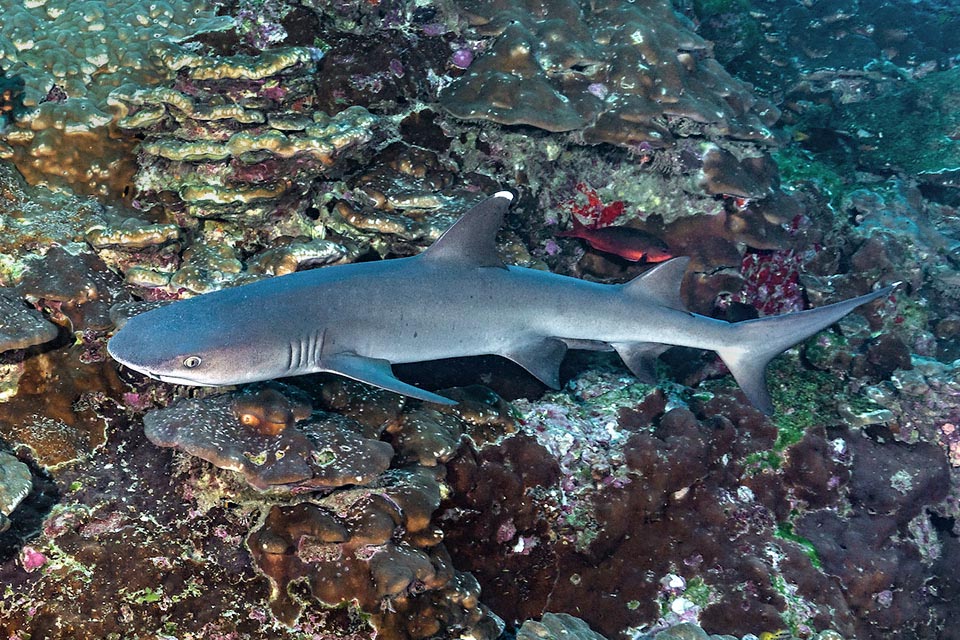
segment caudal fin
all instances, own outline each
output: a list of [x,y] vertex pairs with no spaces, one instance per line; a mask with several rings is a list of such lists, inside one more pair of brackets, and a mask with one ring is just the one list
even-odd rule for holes
[[889,295],[896,285],[892,285],[865,295],[822,307],[780,316],[768,317],[736,323],[731,328],[735,335],[727,346],[716,350],[751,403],[766,414],[773,414],[774,407],[766,385],[765,374],[768,363],[777,355],[836,322],[859,306]]

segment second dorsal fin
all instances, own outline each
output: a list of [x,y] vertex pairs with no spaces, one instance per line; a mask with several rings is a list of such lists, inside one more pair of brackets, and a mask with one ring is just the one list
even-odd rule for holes
[[496,236],[505,214],[513,200],[513,194],[507,191],[500,191],[471,208],[432,245],[421,254],[424,259],[434,261],[446,261],[474,266],[493,267],[506,267],[496,252]]

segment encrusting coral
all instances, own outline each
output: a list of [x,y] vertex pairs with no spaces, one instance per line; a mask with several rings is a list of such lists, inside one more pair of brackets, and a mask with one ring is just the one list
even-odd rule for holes
[[440,488],[434,470],[414,467],[391,470],[371,486],[335,493],[326,498],[315,498],[290,507],[274,506],[260,527],[246,541],[258,568],[272,581],[271,607],[278,618],[292,625],[303,607],[292,596],[287,585],[305,580],[313,597],[329,607],[351,603],[369,616],[379,638],[426,638],[439,633],[465,633],[477,638],[495,639],[502,629],[502,623],[479,602],[479,587],[471,575],[457,572],[430,521],[440,499]]
[[182,213],[193,218],[237,219],[248,222],[262,222],[271,216],[300,214],[309,205],[308,193],[313,180],[336,169],[335,161],[348,154],[361,154],[377,137],[381,121],[361,106],[351,106],[332,116],[314,108],[315,99],[312,78],[318,54],[307,47],[270,50],[257,56],[206,56],[177,54],[164,61],[171,71],[181,73],[175,86],[141,90],[128,94],[115,90],[110,99],[122,114],[118,127],[146,137],[140,147],[142,164],[135,180],[138,198],[171,191],[182,203]]

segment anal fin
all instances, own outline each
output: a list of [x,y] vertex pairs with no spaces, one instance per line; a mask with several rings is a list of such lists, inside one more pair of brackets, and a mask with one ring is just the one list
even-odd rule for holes
[[567,346],[562,340],[554,338],[542,338],[527,343],[500,354],[521,366],[550,388],[555,389],[560,389],[559,374],[559,368],[567,350]]
[[661,343],[647,342],[623,342],[611,344],[630,371],[642,382],[652,384],[656,382],[656,359],[670,346]]
[[323,371],[331,372],[403,395],[430,402],[447,405],[456,405],[456,401],[403,382],[394,375],[389,360],[370,358],[351,353],[337,353],[330,355],[323,355],[321,364]]

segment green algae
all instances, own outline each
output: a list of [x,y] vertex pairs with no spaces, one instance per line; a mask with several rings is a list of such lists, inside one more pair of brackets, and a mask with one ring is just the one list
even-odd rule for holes
[[798,545],[803,549],[804,553],[810,560],[812,565],[818,569],[822,569],[822,563],[817,552],[815,547],[811,541],[795,533],[792,522],[779,522],[773,535],[777,538],[790,541]]
[[859,162],[877,170],[898,168],[910,173],[936,172],[945,169],[960,168],[960,142],[955,138],[960,125],[960,67],[944,71],[936,72],[906,84],[901,91],[863,102],[844,105],[836,112],[836,128],[856,133],[862,140],[859,150]]
[[687,582],[687,587],[683,595],[700,608],[704,608],[711,604],[718,601],[719,597],[718,593],[699,576],[691,579]]
[[841,420],[836,410],[837,403],[829,399],[845,398],[846,390],[842,379],[833,372],[807,369],[803,367],[799,359],[794,353],[787,357],[781,357],[773,362],[768,373],[769,386],[777,412],[771,418],[779,432],[773,449],[779,452],[800,441],[808,430],[816,426],[835,423]]
[[782,147],[771,154],[778,165],[783,184],[793,184],[805,182],[811,183],[827,196],[834,209],[838,210],[845,195],[850,191],[856,189],[858,185],[848,184],[848,180],[835,164],[826,162],[798,145],[794,144]]

